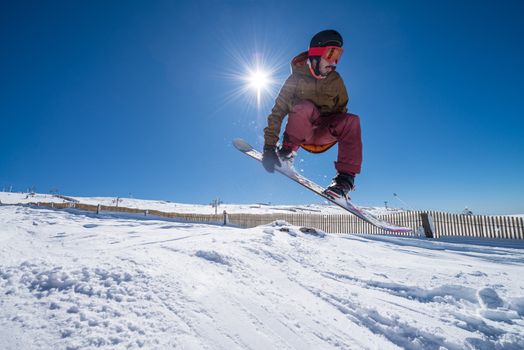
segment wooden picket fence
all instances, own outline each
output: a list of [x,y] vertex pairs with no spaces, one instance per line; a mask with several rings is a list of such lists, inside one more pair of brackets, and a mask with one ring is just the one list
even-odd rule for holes
[[524,217],[503,216],[467,215],[462,215],[439,212],[427,212],[433,219],[434,230],[438,237],[449,236],[460,236],[490,238],[515,239],[524,239]]
[[[270,223],[277,220],[283,220],[294,225],[316,228],[329,233],[346,233],[369,234],[391,234],[391,233],[378,228],[350,214],[317,214],[274,213],[270,214],[228,214],[228,223],[247,228]],[[412,212],[399,213],[386,216],[388,222],[412,228],[413,232],[401,233],[398,235],[409,236],[416,235],[417,228],[422,226],[420,215],[416,215],[413,211]]]
[[[60,209],[74,209],[99,213],[103,212],[126,213],[148,216],[149,215],[169,218],[181,221],[229,225],[245,228],[250,228],[270,223],[279,220],[283,220],[293,225],[317,228],[329,233],[368,234],[391,234],[391,233],[377,228],[350,214],[282,213],[260,214],[229,214],[225,212],[217,215],[211,214],[194,214],[166,212],[113,206],[91,205],[76,203],[32,203],[28,205]],[[506,239],[524,239],[524,217],[453,214],[433,211],[411,211],[378,216],[381,218],[396,225],[412,228],[411,232],[394,235],[411,236],[424,235],[431,238],[458,236],[483,238]]]

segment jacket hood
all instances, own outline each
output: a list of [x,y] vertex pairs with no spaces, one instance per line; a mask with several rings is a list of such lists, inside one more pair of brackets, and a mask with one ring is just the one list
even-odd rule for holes
[[308,51],[304,51],[293,58],[291,62],[291,67],[292,73],[298,73],[303,74],[310,75],[309,66],[307,65],[308,55]]

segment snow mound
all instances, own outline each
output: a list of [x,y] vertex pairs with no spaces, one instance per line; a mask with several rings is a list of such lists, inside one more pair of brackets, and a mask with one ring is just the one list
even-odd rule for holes
[[513,298],[509,303],[509,308],[517,312],[520,316],[524,316],[524,297],[516,297],[518,298]]
[[261,226],[266,234],[274,235],[276,231],[285,232],[294,237],[303,236],[303,234],[314,236],[321,238],[325,237],[326,233],[320,229],[305,227],[300,227],[294,226],[290,224],[284,220],[277,220],[273,222],[266,225]]
[[505,302],[498,294],[494,289],[487,287],[480,289],[477,293],[478,297],[481,308],[479,311],[480,315],[487,319],[500,322],[512,323],[512,320],[520,318],[519,313],[518,306],[516,310],[512,309],[511,304]]
[[504,306],[503,305],[503,300],[502,300],[494,289],[486,287],[479,290],[478,290],[477,294],[480,305],[484,308],[488,309],[492,309],[500,307]]
[[230,260],[228,258],[220,254],[215,251],[208,251],[198,250],[195,254],[197,257],[216,263],[229,266],[231,265],[228,260]]

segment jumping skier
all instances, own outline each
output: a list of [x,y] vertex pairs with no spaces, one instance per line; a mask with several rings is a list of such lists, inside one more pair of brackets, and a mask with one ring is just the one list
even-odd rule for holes
[[[263,166],[269,172],[274,172],[276,166],[281,166],[284,161],[291,165],[300,147],[312,153],[322,153],[338,143],[338,158],[334,165],[337,173],[324,193],[335,197],[346,196],[353,189],[355,176],[360,173],[362,160],[362,147],[360,121],[358,116],[347,112],[348,95],[344,82],[335,70],[343,51],[343,38],[336,30],[323,30],[312,37],[308,51],[301,53],[291,61],[292,72],[285,82],[280,91],[268,120],[268,125],[264,130]],[[288,114],[288,118],[281,145],[277,147],[283,119]]]

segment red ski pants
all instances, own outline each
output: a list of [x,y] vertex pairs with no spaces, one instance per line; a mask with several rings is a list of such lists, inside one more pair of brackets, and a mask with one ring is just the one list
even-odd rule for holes
[[351,174],[357,174],[361,172],[362,156],[362,144],[361,137],[360,118],[356,115],[348,113],[343,113],[321,116],[317,108],[311,101],[303,100],[295,105],[288,115],[288,121],[285,130],[284,143],[296,149],[300,145],[304,148],[312,151],[317,145],[320,151],[326,150],[333,144],[338,142],[338,158],[335,163],[335,167],[338,172],[343,172]]

